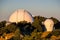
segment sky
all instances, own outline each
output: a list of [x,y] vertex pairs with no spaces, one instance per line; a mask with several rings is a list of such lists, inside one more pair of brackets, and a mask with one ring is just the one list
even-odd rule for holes
[[58,18],[56,19],[60,20],[60,0],[0,0],[0,21],[7,20],[9,19],[9,17],[15,10],[20,9],[25,9],[31,13],[32,15],[37,16],[38,15],[43,16],[48,18],[51,17]]

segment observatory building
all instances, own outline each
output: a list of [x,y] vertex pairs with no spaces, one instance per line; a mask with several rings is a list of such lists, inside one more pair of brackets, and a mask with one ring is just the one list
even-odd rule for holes
[[53,31],[54,27],[53,28],[54,24],[54,23],[52,19],[47,19],[42,23],[45,25],[46,31]]
[[9,17],[9,22],[16,22],[16,23],[21,21],[25,21],[33,23],[32,22],[34,21],[32,16],[31,13],[30,14],[27,10],[21,9],[19,9],[17,10],[11,14],[10,19]]

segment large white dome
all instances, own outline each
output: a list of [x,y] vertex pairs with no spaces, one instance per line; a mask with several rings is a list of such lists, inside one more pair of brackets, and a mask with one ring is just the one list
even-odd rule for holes
[[18,9],[20,10],[16,10],[11,16],[10,15],[9,22],[16,22],[16,23],[21,21],[25,21],[33,23],[31,22],[33,22],[33,18],[31,14],[27,11],[23,9]]

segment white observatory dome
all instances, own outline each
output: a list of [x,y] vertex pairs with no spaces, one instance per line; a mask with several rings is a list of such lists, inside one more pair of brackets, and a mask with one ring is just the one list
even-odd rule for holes
[[23,9],[18,9],[20,10],[16,10],[11,16],[10,15],[9,22],[16,22],[16,23],[21,21],[25,21],[33,23],[31,22],[33,22],[33,18],[31,14],[27,11]]
[[54,23],[52,19],[46,19],[43,24],[44,24],[46,29],[48,30],[46,31],[53,31],[53,29]]

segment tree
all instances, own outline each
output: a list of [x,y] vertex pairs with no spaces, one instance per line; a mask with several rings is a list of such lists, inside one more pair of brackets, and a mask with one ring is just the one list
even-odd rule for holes
[[6,27],[7,33],[14,32],[15,32],[15,31],[17,27],[16,25],[11,23],[12,24],[7,25]]
[[0,28],[3,27],[7,26],[6,25],[6,21],[2,21],[1,23],[0,21]]
[[51,32],[53,34],[51,35],[59,36],[60,34],[60,30],[55,30]]
[[40,38],[42,33],[41,32],[37,32],[36,28],[31,34],[32,35],[25,35],[23,39],[21,40],[41,40],[41,38]]
[[60,29],[60,22],[59,22],[54,25],[55,29]]
[[23,35],[30,35],[30,34],[34,29],[34,27],[30,24],[32,23],[28,23],[24,21],[22,22],[17,23],[17,25],[20,29],[20,30]]
[[12,38],[15,40],[20,40],[20,32],[19,28],[17,28],[14,33],[15,36]]
[[42,31],[42,26],[41,28],[39,17],[37,16],[35,16],[34,21],[32,24],[32,26],[34,26],[37,30],[38,31]]
[[55,24],[59,22],[59,20],[53,17],[49,18],[52,19],[54,21],[54,25]]
[[5,32],[6,34],[6,29],[7,28],[4,27],[0,28],[0,36],[2,36]]

